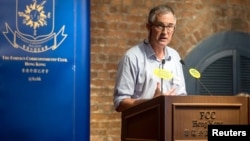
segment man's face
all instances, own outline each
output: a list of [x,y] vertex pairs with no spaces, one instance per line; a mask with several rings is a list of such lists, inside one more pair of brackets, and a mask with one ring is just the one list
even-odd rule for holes
[[150,33],[149,40],[152,46],[159,46],[164,47],[169,44],[172,38],[175,28],[176,21],[174,15],[171,13],[167,13],[163,14],[160,14],[156,15],[155,21],[151,23],[148,23],[148,28]]

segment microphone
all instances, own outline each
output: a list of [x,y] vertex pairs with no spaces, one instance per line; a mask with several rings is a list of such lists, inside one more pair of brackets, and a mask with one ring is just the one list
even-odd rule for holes
[[[161,95],[163,95],[163,78],[161,78]],[[164,69],[165,59],[163,59],[162,62],[162,71]]]
[[187,66],[184,61],[184,60],[181,59],[180,62],[188,71],[189,69],[189,74],[199,82],[201,86],[205,89],[210,96],[212,96],[212,95],[205,85],[201,82],[199,78],[201,77],[201,76],[200,72],[196,69],[195,68],[191,68],[187,67]]
[[165,60],[170,61],[171,61],[171,56],[168,56],[169,57]]

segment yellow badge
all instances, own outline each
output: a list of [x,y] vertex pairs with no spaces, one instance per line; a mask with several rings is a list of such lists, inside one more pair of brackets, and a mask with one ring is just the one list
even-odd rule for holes
[[200,78],[201,76],[200,72],[196,69],[192,68],[191,69],[190,67],[189,72],[191,75],[192,76],[195,78]]
[[165,69],[164,69],[156,68],[158,69],[154,69],[154,74],[158,77],[169,80],[173,78],[173,74],[169,71]]

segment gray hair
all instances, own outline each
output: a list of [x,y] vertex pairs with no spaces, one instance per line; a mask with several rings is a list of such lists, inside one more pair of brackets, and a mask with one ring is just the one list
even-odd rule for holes
[[170,6],[166,5],[160,5],[158,6],[157,6],[151,9],[148,16],[148,22],[150,23],[154,22],[156,15],[160,14],[164,13],[162,14],[167,13],[171,13],[173,14],[175,18],[175,23],[176,21],[176,19],[174,11]]

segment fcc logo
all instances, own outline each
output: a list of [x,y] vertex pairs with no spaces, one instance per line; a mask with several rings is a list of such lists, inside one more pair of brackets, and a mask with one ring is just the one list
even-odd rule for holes
[[16,0],[16,9],[13,9],[13,12],[16,12],[16,27],[10,27],[7,21],[5,25],[7,29],[3,33],[5,37],[8,41],[14,48],[21,49],[27,52],[34,53],[39,53],[44,52],[49,50],[53,50],[57,49],[67,36],[68,35],[64,34],[65,26],[62,26],[58,32],[54,32],[55,26],[54,28],[55,19],[54,15],[56,10],[54,0],[27,0],[19,2],[21,0]]

